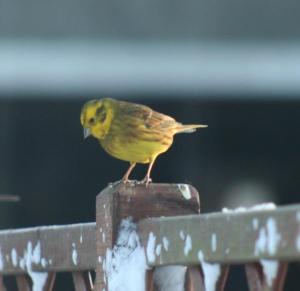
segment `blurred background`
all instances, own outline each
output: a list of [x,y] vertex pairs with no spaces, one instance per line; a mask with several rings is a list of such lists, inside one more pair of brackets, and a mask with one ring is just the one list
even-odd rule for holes
[[[105,96],[146,104],[185,123],[204,123],[210,126],[191,135],[178,135],[172,148],[157,160],[152,173],[154,182],[191,183],[199,190],[203,212],[219,211],[224,207],[248,206],[269,201],[282,205],[299,202],[300,132],[300,3],[294,0],[250,1],[225,0],[199,1],[158,0],[148,1],[74,1],[0,0],[0,194],[12,194],[21,196],[21,202],[14,204],[0,204],[0,228],[10,228],[95,221],[95,196],[110,182],[120,179],[129,165],[107,155],[94,139],[84,140],[79,118],[81,107],[87,100]],[[240,290],[245,281],[241,270],[235,269],[230,274],[230,290]],[[286,290],[298,290],[292,282],[300,268],[296,265],[289,270]],[[132,176],[138,179],[143,177],[146,170],[145,166],[139,166]]]

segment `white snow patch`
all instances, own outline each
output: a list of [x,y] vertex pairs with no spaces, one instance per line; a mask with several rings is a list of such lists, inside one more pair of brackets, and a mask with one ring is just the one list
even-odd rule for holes
[[80,231],[80,240],[79,241],[81,245],[83,242],[83,227],[81,224]]
[[162,239],[164,249],[166,250],[164,251],[168,251],[169,245],[169,240],[164,236]]
[[211,264],[206,262],[204,258],[203,252],[200,250],[198,253],[198,258],[201,264],[202,269],[204,274],[204,278],[205,290],[208,291],[215,291],[216,289],[216,284],[221,273],[221,268],[219,264]]
[[[300,228],[299,226],[298,233],[299,231],[296,241],[296,247],[299,252],[300,252]],[[297,221],[300,222],[300,211],[298,211],[297,214]]]
[[48,275],[48,273],[46,272],[31,272],[29,274],[32,280],[33,284],[33,291],[42,291],[46,282]]
[[41,259],[41,245],[39,241],[33,250],[32,256],[32,260],[35,264],[39,264]]
[[183,231],[184,230],[180,230],[180,231],[179,235],[182,240],[186,239],[185,238],[185,235]]
[[155,248],[156,238],[154,234],[152,233],[154,232],[150,232],[149,235],[148,239],[146,252],[147,254],[147,258],[149,262],[154,262],[155,260]]
[[160,245],[159,243],[156,247],[155,252],[156,256],[160,256],[162,247],[161,243]]
[[266,202],[268,203],[263,203],[255,205],[249,208],[250,211],[260,211],[271,210],[275,210],[277,207],[275,203],[271,202]]
[[78,256],[75,243],[73,241],[72,246],[73,250],[72,251],[72,260],[74,265],[77,265],[78,263]]
[[259,255],[261,253],[268,252],[268,254],[273,255],[275,254],[279,245],[281,239],[281,235],[277,232],[277,228],[276,221],[272,218],[268,218],[267,222],[265,227],[260,228],[258,239],[256,240],[255,247],[255,255]]
[[2,250],[0,246],[0,271],[3,270],[4,266],[3,255],[2,254]]
[[276,253],[279,243],[281,239],[281,235],[277,232],[277,227],[276,222],[273,218],[269,218],[267,221],[267,230],[268,236],[269,238],[267,247],[268,249],[269,254],[273,255]]
[[256,230],[258,229],[259,224],[259,220],[257,218],[253,218],[252,223],[253,229]]
[[[33,246],[30,240],[27,244],[27,248],[24,252],[24,256],[23,257],[20,261],[20,266],[24,268],[26,267],[27,272],[31,278],[33,283],[32,291],[42,291],[47,278],[48,274],[43,272],[38,272],[32,271],[32,263],[39,264],[41,259],[41,246],[39,241],[33,250]],[[22,265],[24,264],[25,266]]]
[[214,253],[217,249],[217,238],[216,233],[214,233],[212,234],[211,243],[211,248]]
[[192,240],[190,235],[187,235],[185,240],[184,251],[184,255],[187,256],[188,254],[192,249]]
[[[137,228],[130,218],[121,221],[121,223],[118,238],[116,244],[112,250],[108,249],[106,253],[105,268],[106,276],[108,280],[108,291],[145,291],[145,273],[147,268],[145,255],[143,247],[141,246],[137,232]],[[155,237],[154,235],[150,233],[149,238],[148,245],[151,245],[150,257],[154,255]]]
[[276,278],[278,270],[279,264],[277,261],[273,260],[260,260],[260,262],[263,268],[263,272],[266,278],[267,284],[270,288],[271,287],[274,279]]
[[18,264],[18,259],[17,252],[15,248],[14,247],[11,251],[11,257],[13,266],[16,267]]
[[20,258],[19,265],[21,269],[25,270],[25,259],[24,258]]
[[274,203],[270,202],[266,203],[264,203],[255,205],[250,207],[243,207],[243,206],[233,209],[226,208],[226,207],[222,209],[222,212],[227,213],[235,213],[244,212],[259,211],[272,210],[276,209],[276,205]]
[[184,291],[185,275],[186,271],[186,267],[182,266],[166,266],[162,267],[157,267],[155,268],[153,277],[155,284],[155,290],[166,291]]
[[46,272],[31,272],[29,274],[32,280],[33,284],[33,291],[42,291],[46,282],[48,275],[48,273]]
[[300,252],[300,233],[297,237],[296,242],[296,247],[299,252]]
[[43,268],[46,268],[47,264],[48,264],[46,259],[44,258],[41,259],[41,264]]
[[[94,227],[95,225],[94,221],[93,223],[75,224],[70,224],[66,227],[65,225],[61,225],[43,226],[27,228],[13,229],[4,230],[0,230],[0,234],[3,235],[23,233],[28,233],[41,231],[48,230],[63,230],[67,229],[71,230],[81,225]],[[71,235],[70,234],[68,231],[67,236]]]
[[255,243],[255,255],[259,255],[260,252],[265,252],[267,243],[267,237],[266,230],[264,227],[260,229],[258,238]]
[[104,231],[102,234],[102,240],[104,244],[106,237]]
[[183,184],[178,184],[178,187],[184,198],[187,200],[191,199],[192,197],[190,190],[190,189],[187,185]]

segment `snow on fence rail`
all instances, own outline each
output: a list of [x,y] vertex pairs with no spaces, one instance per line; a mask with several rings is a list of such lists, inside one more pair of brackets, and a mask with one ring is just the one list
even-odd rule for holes
[[[181,290],[223,290],[225,285],[230,265],[238,263],[245,265],[250,290],[282,290],[288,262],[300,260],[300,205],[286,206],[271,210],[203,214],[199,215],[200,204],[197,191],[189,185],[177,184],[151,184],[147,188],[142,185],[118,185],[105,188],[96,198],[96,223],[92,223],[0,231],[0,290],[6,290],[2,278],[8,275],[15,275],[19,290],[53,290],[56,272],[72,272],[75,290],[102,290],[117,291],[118,280],[122,280],[122,266],[126,266],[125,279],[130,277],[133,265],[138,266],[133,272],[145,272],[145,276],[138,280],[144,280],[143,286],[139,283],[135,290],[127,289],[124,285],[122,290],[131,291],[155,290],[159,283],[157,278],[161,277],[166,278],[174,269],[162,266],[171,265],[189,266],[187,268],[179,267],[174,271],[182,277]],[[90,274],[91,270],[96,270],[96,280],[93,284]],[[130,216],[135,224],[131,224],[125,219]],[[124,256],[132,255],[135,249],[135,255],[124,260]],[[175,291],[174,287],[169,286],[164,289]],[[124,225],[119,236],[119,225]]]
[[163,247],[159,256],[156,256],[154,251],[154,260],[147,263],[152,266],[156,266],[168,264],[178,264],[195,265],[199,263],[199,250],[203,253],[206,260],[210,262],[227,263],[237,263],[254,262],[262,259],[275,260],[279,260],[300,261],[300,205],[279,207],[275,210],[265,211],[255,211],[239,213],[215,213],[199,215],[194,215],[165,218],[153,218],[144,220],[139,223],[140,233],[141,238],[145,246],[149,245],[151,235],[156,238],[156,242],[155,246],[160,243],[164,246],[164,241],[168,241],[168,248]]

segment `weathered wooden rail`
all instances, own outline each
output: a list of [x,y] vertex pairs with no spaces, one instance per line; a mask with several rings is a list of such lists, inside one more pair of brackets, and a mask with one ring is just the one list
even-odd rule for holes
[[[249,290],[282,290],[287,269],[288,262],[300,261],[300,205],[280,207],[274,210],[200,214],[200,204],[197,191],[189,185],[177,184],[150,184],[147,188],[143,185],[119,185],[104,189],[96,198],[96,223],[92,223],[0,231],[0,290],[6,290],[3,281],[6,276],[15,276],[19,290],[31,290],[33,281],[37,285],[41,280],[45,282],[42,290],[55,290],[55,273],[60,272],[72,272],[75,290],[108,290],[105,266],[106,251],[112,249],[118,236],[118,228],[121,220],[131,215],[136,223],[141,244],[145,251],[148,266],[153,269],[147,271],[146,290],[155,290],[153,271],[161,272],[161,266],[174,265],[188,266],[185,276],[184,290],[226,290],[226,280],[232,264],[245,264]],[[89,272],[96,270],[96,278],[94,283]],[[213,287],[207,283],[208,276],[211,276],[210,281],[215,281]]]

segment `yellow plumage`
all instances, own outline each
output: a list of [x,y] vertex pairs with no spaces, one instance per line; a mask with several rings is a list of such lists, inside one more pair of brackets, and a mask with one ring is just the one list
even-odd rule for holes
[[155,160],[158,155],[168,150],[173,141],[173,137],[176,133],[187,132],[192,132],[201,127],[208,127],[205,125],[184,125],[176,121],[171,117],[157,112],[146,106],[129,102],[120,101],[109,98],[104,98],[99,100],[93,100],[86,103],[83,107],[81,113],[81,123],[84,129],[85,137],[91,135],[98,139],[104,150],[114,157],[125,161],[129,161],[131,165],[123,178],[123,182],[127,182],[130,173],[136,163],[150,163],[147,174],[143,182],[149,183],[150,179],[150,171]]

